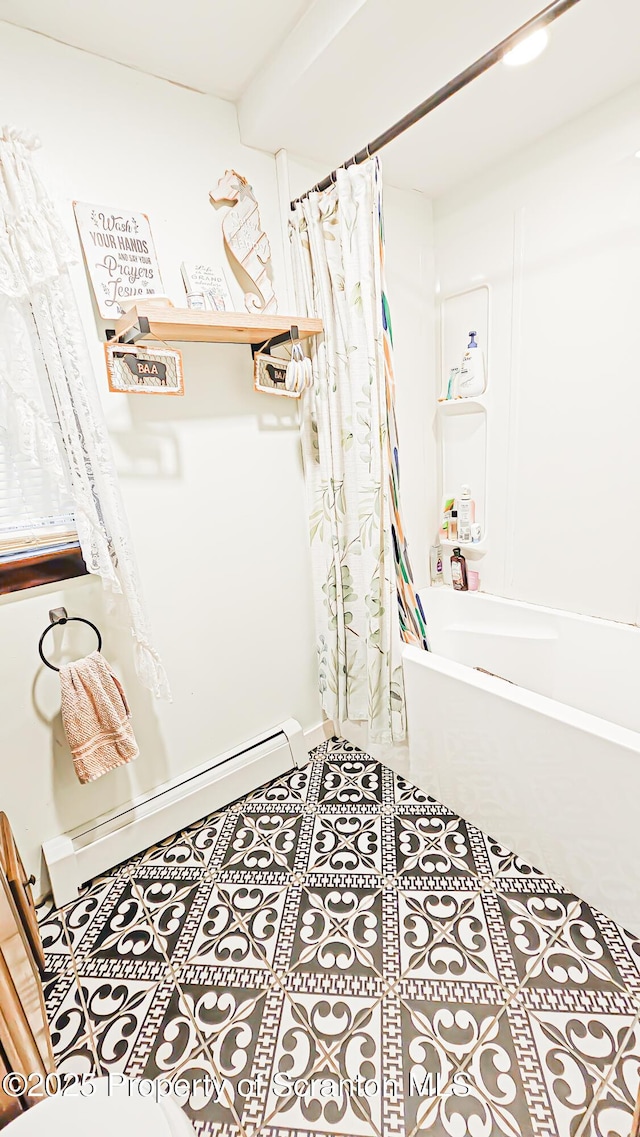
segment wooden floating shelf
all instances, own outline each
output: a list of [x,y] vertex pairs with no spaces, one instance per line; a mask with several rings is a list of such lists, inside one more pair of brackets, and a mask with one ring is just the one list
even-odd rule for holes
[[162,306],[151,303],[139,302],[119,319],[115,326],[115,337],[123,342],[134,342],[140,339],[153,339],[177,342],[233,343],[257,345],[280,336],[288,336],[292,326],[297,326],[300,340],[323,333],[323,325],[321,319],[282,315],[254,315],[246,313],[215,312],[176,308],[169,304]]

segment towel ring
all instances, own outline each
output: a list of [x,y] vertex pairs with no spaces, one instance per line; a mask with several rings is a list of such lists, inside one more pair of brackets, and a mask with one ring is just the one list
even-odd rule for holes
[[96,625],[87,619],[80,617],[71,617],[65,616],[52,621],[45,629],[40,638],[38,646],[38,652],[43,663],[52,670],[59,672],[60,668],[49,662],[45,656],[43,650],[43,642],[47,634],[55,627],[72,621],[81,622],[88,625],[96,634],[98,642],[97,650],[100,651],[102,646],[102,640],[100,632]]

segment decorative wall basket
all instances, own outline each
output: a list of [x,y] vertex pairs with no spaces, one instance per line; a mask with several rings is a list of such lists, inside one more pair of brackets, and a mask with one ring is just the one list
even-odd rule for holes
[[254,358],[254,390],[269,394],[283,395],[289,398],[300,398],[301,391],[293,392],[286,389],[285,385],[287,369],[289,360],[278,358],[266,353],[257,352]]
[[170,395],[184,395],[184,380],[182,356],[180,351],[161,346],[148,347],[144,345],[128,346],[110,342],[105,345],[105,353],[109,390],[113,392],[143,394]]

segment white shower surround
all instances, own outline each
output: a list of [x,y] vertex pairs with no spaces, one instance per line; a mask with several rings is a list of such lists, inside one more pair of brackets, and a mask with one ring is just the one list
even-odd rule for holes
[[[409,730],[410,778],[456,812],[636,934],[640,934],[640,860],[638,852],[640,785],[640,702],[636,696],[640,661],[640,628],[480,594],[456,593],[447,588],[427,588],[420,592],[430,634],[430,654],[408,646],[403,653]],[[478,666],[503,678],[483,674]]]

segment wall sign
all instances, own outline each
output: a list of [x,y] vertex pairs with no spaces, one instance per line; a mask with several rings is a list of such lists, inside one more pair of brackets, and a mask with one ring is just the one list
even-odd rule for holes
[[151,347],[139,344],[134,347],[120,344],[116,342],[107,342],[105,346],[109,391],[122,393],[180,395],[184,395],[184,379],[181,353],[177,350],[155,345]]
[[148,217],[144,214],[74,201],[74,211],[88,271],[100,316],[106,319],[115,319],[123,314],[129,301],[154,295],[163,295],[163,288]]
[[256,353],[254,360],[254,390],[270,394],[280,394],[290,398],[300,398],[301,391],[293,392],[287,390],[285,385],[287,370],[288,360],[277,358],[267,353]]

